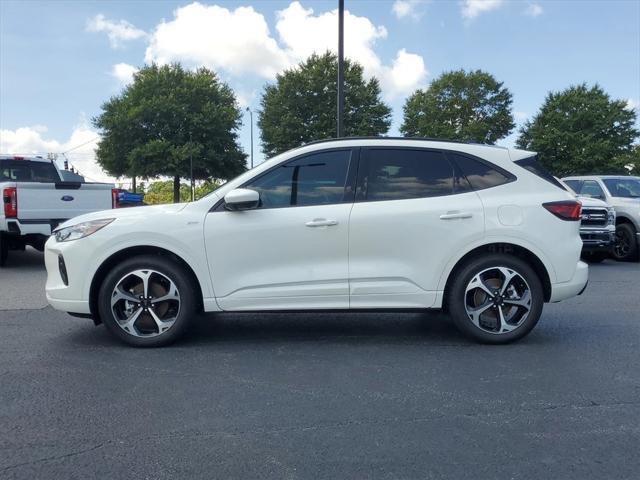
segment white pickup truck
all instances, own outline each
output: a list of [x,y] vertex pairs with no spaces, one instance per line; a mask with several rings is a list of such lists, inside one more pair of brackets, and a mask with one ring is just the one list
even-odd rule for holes
[[25,157],[0,155],[0,192],[2,196],[2,208],[0,208],[0,266],[4,266],[9,250],[21,250],[30,245],[39,250],[43,250],[44,244],[54,228],[60,223],[76,216],[95,211],[114,208],[118,196],[113,184],[103,183],[89,183],[64,181],[61,173],[53,161],[39,157]]

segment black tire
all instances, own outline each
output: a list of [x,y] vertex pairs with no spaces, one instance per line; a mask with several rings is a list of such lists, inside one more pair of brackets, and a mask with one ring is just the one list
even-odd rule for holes
[[600,263],[607,259],[609,255],[608,252],[597,251],[595,252],[586,252],[581,255],[582,260],[588,263]]
[[8,257],[8,243],[6,239],[4,238],[4,234],[0,232],[0,267],[4,267],[6,265],[6,261]]
[[636,232],[633,226],[627,223],[621,223],[616,226],[615,244],[612,253],[612,254],[615,259],[619,261],[635,261],[638,257],[638,246],[636,238]]
[[[536,273],[526,262],[515,256],[504,254],[488,254],[481,257],[473,258],[454,272],[455,277],[446,293],[447,302],[446,307],[456,327],[465,335],[481,343],[494,344],[506,344],[520,339],[527,335],[536,325],[541,315],[544,301],[544,293],[541,281]],[[530,293],[530,305],[527,315],[521,314],[521,323],[516,322],[514,329],[507,332],[490,331],[474,324],[467,312],[466,305],[469,300],[469,295],[475,295],[467,292],[467,287],[474,278],[482,272],[498,268],[505,268],[517,273],[524,282],[520,285],[527,285]],[[503,307],[508,309],[515,308],[514,317],[524,310],[502,304],[502,307],[491,306],[485,315],[493,315],[498,323],[498,317],[493,309],[498,308],[504,312]],[[494,305],[488,296],[485,305]]]
[[[154,255],[145,255],[131,258],[115,266],[106,276],[99,290],[98,305],[100,317],[109,331],[120,340],[135,347],[159,347],[168,345],[179,339],[185,332],[196,313],[198,303],[195,292],[197,291],[190,276],[182,266],[168,258]],[[137,336],[125,330],[118,321],[111,307],[111,299],[115,289],[122,280],[135,271],[154,271],[158,280],[170,280],[175,286],[179,294],[179,307],[175,307],[176,314],[174,323],[166,330],[161,332],[158,326],[156,336]],[[149,325],[153,326],[153,320],[146,309],[134,323],[134,329],[138,335],[140,322],[144,321],[149,328],[148,333],[154,335]],[[145,307],[152,308],[153,303],[147,303]],[[144,308],[141,303],[138,308]]]

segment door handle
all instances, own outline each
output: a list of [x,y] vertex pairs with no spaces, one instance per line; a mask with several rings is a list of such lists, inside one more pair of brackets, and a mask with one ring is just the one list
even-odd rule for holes
[[445,214],[440,215],[439,219],[444,220],[465,219],[470,218],[474,215],[470,212],[462,212],[455,211],[451,212],[448,212]]
[[334,220],[330,220],[319,218],[317,218],[304,224],[308,227],[322,227],[333,226],[338,225],[338,221]]

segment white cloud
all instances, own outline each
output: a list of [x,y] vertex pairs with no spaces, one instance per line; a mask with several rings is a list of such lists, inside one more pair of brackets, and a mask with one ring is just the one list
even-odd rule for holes
[[289,65],[287,57],[270,35],[268,26],[263,16],[251,7],[239,7],[233,10],[213,5],[209,6],[195,2],[175,10],[173,20],[159,24],[152,34],[145,56],[146,63],[155,62],[161,64],[180,61],[190,66],[205,66],[216,69],[221,68],[237,75],[248,73],[254,73],[266,78],[272,78],[278,72]]
[[90,32],[105,32],[109,38],[110,44],[113,48],[119,48],[124,42],[143,38],[147,36],[146,32],[137,28],[133,25],[125,20],[121,20],[117,22],[107,19],[103,14],[99,14],[87,21],[86,30]]
[[[47,153],[61,153],[73,149],[66,155],[72,166],[78,170],[89,181],[95,181],[114,182],[113,178],[104,173],[95,161],[95,152],[99,138],[99,134],[84,123],[75,127],[67,140],[61,141],[45,137],[47,130],[46,126],[38,125],[19,128],[15,130],[0,130],[0,151],[12,154],[37,155],[46,156]],[[61,167],[65,157],[58,155],[58,163]]]
[[392,6],[392,11],[395,16],[399,19],[410,18],[414,20],[417,20],[421,18],[424,12],[419,11],[418,8],[420,3],[424,3],[424,0],[395,0]]
[[[305,9],[299,1],[293,1],[285,8],[276,13],[276,29],[278,40],[271,34],[264,16],[250,7],[239,7],[233,10],[214,5],[204,5],[197,2],[175,9],[173,20],[159,24],[151,35],[150,42],[145,55],[145,61],[163,64],[178,61],[190,67],[206,66],[215,70],[221,69],[233,75],[256,74],[267,79],[273,79],[276,74],[299,63],[315,52],[337,51],[337,9],[316,14],[312,8]],[[368,18],[345,11],[345,56],[363,65],[366,77],[377,76],[386,88],[385,95],[398,95],[405,94],[422,85],[427,73],[422,57],[402,50],[398,51],[392,65],[385,66],[374,50],[377,41],[386,39],[388,32],[384,26],[373,24]],[[400,68],[406,73],[407,77],[400,77]]]
[[468,19],[472,19],[483,13],[498,9],[504,4],[504,0],[465,0],[461,2],[461,13],[464,18]]
[[138,70],[137,68],[131,65],[124,63],[120,63],[113,65],[111,75],[117,79],[120,85],[124,87],[133,81],[133,76]]
[[536,3],[529,3],[527,7],[524,12],[524,14],[535,18],[542,14],[544,10],[542,6]]
[[626,108],[633,111],[634,110],[640,111],[640,101],[637,99],[629,98],[627,101]]
[[408,53],[405,49],[401,49],[394,60],[391,67],[384,67],[380,76],[383,88],[389,96],[397,96],[411,92],[417,88],[422,87],[428,73],[425,67],[423,58],[416,54]]

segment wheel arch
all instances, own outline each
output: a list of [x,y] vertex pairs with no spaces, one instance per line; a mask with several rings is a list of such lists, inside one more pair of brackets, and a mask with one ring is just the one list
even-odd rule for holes
[[457,273],[464,265],[472,259],[477,258],[488,253],[501,253],[513,255],[525,261],[537,274],[542,284],[544,293],[544,302],[550,301],[552,291],[550,274],[542,260],[533,252],[527,248],[513,243],[505,242],[496,242],[478,246],[465,253],[455,264],[448,274],[444,289],[442,306],[445,307],[447,303],[447,298],[451,284]]
[[617,215],[616,220],[616,225],[624,224],[628,224],[632,226],[636,232],[638,230],[635,224],[632,219],[623,214],[621,215]]
[[89,291],[89,304],[92,317],[96,325],[102,323],[98,311],[98,293],[104,279],[110,270],[121,261],[133,257],[143,255],[157,255],[170,259],[182,267],[191,278],[196,289],[196,297],[199,301],[198,308],[201,312],[203,309],[203,294],[199,279],[191,266],[180,256],[164,248],[156,246],[145,245],[143,246],[134,246],[121,249],[107,257],[100,265],[93,276]]

